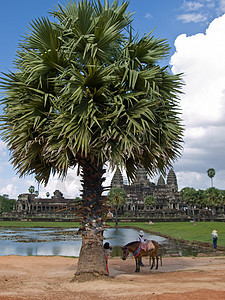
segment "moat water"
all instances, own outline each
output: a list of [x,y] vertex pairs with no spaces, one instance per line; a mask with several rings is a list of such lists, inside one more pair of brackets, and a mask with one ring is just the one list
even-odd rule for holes
[[[78,228],[68,228],[64,229],[48,228],[0,228],[0,256],[14,255],[29,256],[71,256],[78,257],[82,243],[80,235],[77,235]],[[121,247],[128,243],[136,240],[138,235],[138,231],[134,229],[118,228],[120,229],[110,228],[104,231],[104,242],[108,241],[113,248],[112,257],[121,256]],[[177,254],[181,256],[197,255],[198,251],[196,248],[162,237],[145,233],[145,237],[150,240],[155,240],[160,244],[161,254]]]

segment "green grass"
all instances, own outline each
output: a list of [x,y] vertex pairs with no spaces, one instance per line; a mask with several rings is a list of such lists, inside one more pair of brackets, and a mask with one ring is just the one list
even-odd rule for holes
[[148,230],[154,232],[160,233],[164,235],[168,235],[172,237],[191,241],[198,241],[202,242],[211,243],[212,241],[211,232],[215,229],[218,233],[218,245],[225,247],[225,222],[197,222],[193,223],[189,222],[162,222],[154,223],[154,225],[149,225],[143,222],[137,223],[128,222],[124,223],[120,222],[118,227],[123,227],[128,226],[135,227],[139,229]]
[[[191,242],[196,241],[210,243],[212,242],[211,233],[215,228],[218,232],[219,237],[218,240],[218,245],[225,247],[225,222],[195,222],[194,224],[190,222],[162,222],[154,223],[154,225],[149,225],[143,222],[119,222],[119,227],[130,227],[140,229],[147,230],[176,238],[178,238],[191,241]],[[70,228],[76,228],[80,226],[80,222],[49,222],[9,221],[0,221],[0,227],[20,227],[27,228],[40,227],[47,228],[45,227]],[[116,226],[114,222],[106,223],[112,227]]]

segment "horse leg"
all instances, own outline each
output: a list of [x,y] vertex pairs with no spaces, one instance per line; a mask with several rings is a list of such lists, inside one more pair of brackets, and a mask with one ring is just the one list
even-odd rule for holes
[[150,269],[154,269],[153,268],[155,264],[155,256],[154,255],[150,256],[152,257],[152,264],[150,268]]
[[159,258],[157,254],[156,257],[156,268],[154,269],[158,269],[158,264]]
[[136,268],[135,272],[140,272],[140,256],[139,256],[135,258],[136,262]]

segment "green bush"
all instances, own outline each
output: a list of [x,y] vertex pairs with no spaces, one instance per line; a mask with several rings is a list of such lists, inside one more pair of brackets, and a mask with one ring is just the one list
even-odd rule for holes
[[0,212],[1,214],[5,212],[9,212],[13,210],[13,206],[16,202],[17,201],[13,199],[9,199],[8,195],[3,195],[1,196],[0,194]]

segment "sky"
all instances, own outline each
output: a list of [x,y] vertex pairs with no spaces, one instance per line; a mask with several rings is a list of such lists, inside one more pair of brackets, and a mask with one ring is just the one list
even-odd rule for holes
[[[195,1],[181,0],[130,0],[129,12],[134,12],[133,19],[133,27],[140,36],[153,30],[153,35],[157,38],[166,38],[171,48],[168,58],[161,63],[169,65],[172,73],[183,73],[184,86],[180,101],[183,122],[185,126],[183,152],[180,158],[175,162],[173,167],[177,177],[179,190],[185,187],[192,187],[196,189],[207,189],[212,185],[207,173],[208,168],[214,168],[216,172],[213,183],[216,188],[225,189],[225,60],[225,0],[199,0]],[[1,38],[0,57],[0,73],[4,72],[13,71],[13,63],[19,42],[29,26],[30,21],[43,16],[47,16],[49,12],[59,1],[53,0],[40,0],[36,1],[24,0],[9,0],[1,1],[0,18],[0,34]],[[27,193],[29,186],[34,185],[37,191],[38,187],[33,175],[21,179],[9,162],[10,155],[4,142],[0,139],[0,195],[6,194],[15,199],[22,193]],[[59,189],[65,197],[72,198],[80,195],[80,179],[77,175],[76,170],[69,170],[66,180],[62,181],[55,177],[51,177],[47,186],[39,186],[39,196],[44,198],[47,191],[52,195],[55,190]],[[106,174],[105,186],[110,184],[113,173],[109,169]],[[158,179],[157,175],[149,180],[156,183]],[[65,4],[67,2],[62,0],[58,3]],[[0,114],[2,114],[2,107],[0,107]]]

